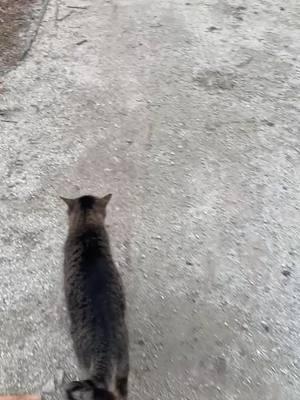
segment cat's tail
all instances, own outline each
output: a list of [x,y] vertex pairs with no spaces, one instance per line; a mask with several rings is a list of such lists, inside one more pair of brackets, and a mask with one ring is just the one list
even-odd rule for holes
[[97,387],[95,383],[91,380],[84,380],[80,381],[74,381],[69,384],[66,389],[66,392],[68,400],[75,400],[88,399],[99,400],[117,400],[117,397],[113,393],[106,389]]

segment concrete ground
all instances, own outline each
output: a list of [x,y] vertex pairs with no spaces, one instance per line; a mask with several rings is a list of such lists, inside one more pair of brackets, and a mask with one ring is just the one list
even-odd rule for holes
[[128,295],[132,363],[130,399],[157,400],[300,400],[300,177],[299,32],[300,8],[298,0],[184,0],[50,0],[44,19],[30,53],[20,65],[2,78],[0,105],[0,143],[1,287],[0,310],[0,387],[2,392],[38,391],[41,387],[55,397],[54,388],[78,373],[68,334],[62,290],[62,247],[66,233],[65,208],[57,195],[100,194],[113,193],[108,220],[114,254],[124,277]]

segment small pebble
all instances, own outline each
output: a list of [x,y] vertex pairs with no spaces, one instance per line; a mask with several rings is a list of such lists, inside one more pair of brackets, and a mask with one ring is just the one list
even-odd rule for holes
[[249,328],[249,327],[245,322],[242,326],[243,330],[248,330]]
[[270,121],[266,121],[266,125],[272,127],[275,125],[274,123]]
[[43,385],[42,392],[45,393],[49,393],[47,394],[54,393],[55,391],[55,383],[53,378],[51,378],[51,380],[50,378],[44,386]]
[[209,32],[213,32],[218,30],[218,28],[214,26],[210,26],[208,29]]
[[268,331],[270,330],[268,325],[265,321],[261,321],[261,325],[262,325],[266,332],[270,332]]

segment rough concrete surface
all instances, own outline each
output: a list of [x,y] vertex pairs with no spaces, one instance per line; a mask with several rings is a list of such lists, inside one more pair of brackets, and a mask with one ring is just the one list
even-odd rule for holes
[[5,76],[1,98],[0,197],[1,228],[0,385],[2,392],[36,391],[63,376],[65,381],[78,374],[68,334],[62,290],[62,247],[66,232],[65,208],[57,196],[113,192],[108,221],[114,254],[124,278],[128,295],[132,369],[129,399],[250,400],[299,400],[300,396],[300,257],[299,234],[300,219],[299,48],[300,8],[298,0],[205,0],[111,0],[50,0],[46,15],[30,54],[18,68]]

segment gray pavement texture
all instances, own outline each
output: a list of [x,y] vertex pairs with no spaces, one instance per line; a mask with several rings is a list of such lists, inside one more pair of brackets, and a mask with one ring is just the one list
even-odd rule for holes
[[1,218],[0,387],[2,392],[38,391],[43,387],[52,393],[55,382],[74,378],[78,373],[67,331],[67,321],[62,290],[62,247],[66,232],[65,208],[57,195],[99,194],[114,193],[107,220],[114,254],[124,278],[128,296],[132,370],[129,399],[158,400],[180,399],[197,400],[300,400],[300,248],[299,244],[300,218],[299,48],[300,4],[298,0],[205,0],[111,0],[50,0],[38,37],[25,61],[5,76],[1,96],[0,214]]

